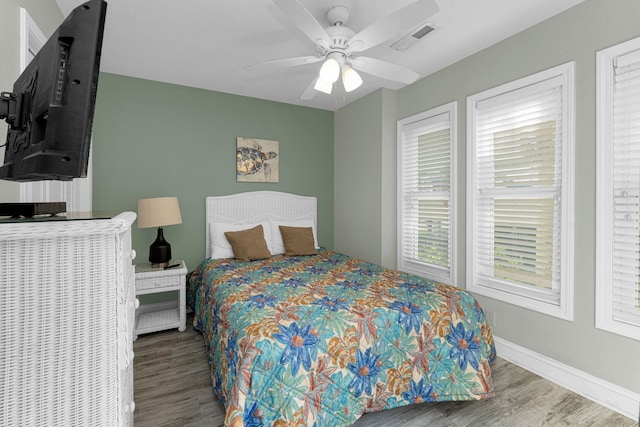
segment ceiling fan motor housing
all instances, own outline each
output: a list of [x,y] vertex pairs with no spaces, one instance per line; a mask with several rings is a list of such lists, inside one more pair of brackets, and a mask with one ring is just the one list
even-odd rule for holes
[[347,56],[346,51],[349,41],[356,33],[346,25],[350,17],[350,13],[348,8],[344,6],[334,6],[328,10],[326,15],[327,19],[332,25],[326,28],[325,29],[331,40],[329,48],[319,45],[316,46],[316,50],[320,55],[324,56],[333,51],[338,51]]
[[330,49],[339,49],[344,50],[348,47],[348,43],[351,38],[355,35],[355,32],[349,28],[344,26],[333,26],[326,29],[327,32],[331,38],[331,42]]

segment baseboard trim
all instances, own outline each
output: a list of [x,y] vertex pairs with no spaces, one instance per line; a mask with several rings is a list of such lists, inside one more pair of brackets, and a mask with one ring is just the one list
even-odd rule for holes
[[621,414],[633,420],[638,420],[640,405],[640,394],[631,391],[577,369],[498,337],[494,337],[498,356],[561,386]]

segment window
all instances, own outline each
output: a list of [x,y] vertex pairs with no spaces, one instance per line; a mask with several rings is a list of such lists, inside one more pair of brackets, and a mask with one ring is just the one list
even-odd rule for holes
[[597,52],[598,105],[597,118],[598,131],[597,140],[597,189],[596,256],[596,327],[605,330],[640,340],[640,135],[640,38]]
[[[40,181],[20,183],[20,201],[25,202],[62,201],[67,202],[67,211],[92,211],[92,159],[90,152],[89,165],[86,178],[69,181]],[[20,8],[20,24],[21,28],[20,39],[20,68],[22,72],[46,42],[46,37],[25,9]]]
[[467,249],[468,253],[467,286],[469,290],[507,302],[569,320],[573,317],[573,159],[573,63],[569,63],[469,97],[468,102],[468,124]]
[[454,241],[455,211],[455,174],[456,116],[457,102],[453,103],[398,121],[398,147],[399,169],[398,183],[399,229],[398,269],[449,284],[455,284],[455,252],[451,249]]

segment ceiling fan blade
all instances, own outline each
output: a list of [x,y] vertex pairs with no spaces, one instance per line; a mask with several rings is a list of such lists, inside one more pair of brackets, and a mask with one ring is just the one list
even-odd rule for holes
[[314,88],[316,82],[319,78],[320,77],[316,77],[311,83],[303,92],[300,97],[300,99],[305,100],[309,100],[313,98],[316,94],[317,92]]
[[331,40],[326,31],[313,15],[296,0],[272,0],[296,25],[304,34],[316,44],[320,45],[326,48],[329,47]]
[[248,65],[244,68],[251,69],[255,68],[266,69],[280,69],[299,66],[303,65],[312,64],[320,61],[324,59],[323,57],[309,56],[302,56],[276,60],[255,64]]
[[349,42],[349,50],[352,52],[360,52],[371,48],[404,32],[408,32],[438,12],[439,8],[435,0],[417,0],[417,1],[383,18],[356,34]]
[[354,69],[379,77],[389,80],[407,84],[413,83],[415,81],[420,77],[418,73],[401,66],[373,58],[360,56],[351,60],[351,64]]

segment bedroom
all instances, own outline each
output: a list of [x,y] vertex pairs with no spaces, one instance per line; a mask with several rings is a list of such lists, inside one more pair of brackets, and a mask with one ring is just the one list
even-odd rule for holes
[[[624,407],[616,409],[637,415],[640,386],[640,371],[632,367],[640,352],[640,342],[595,328],[595,230],[596,98],[595,52],[639,36],[640,5],[630,0],[611,2],[590,0],[400,90],[383,89],[333,112],[109,74],[101,75],[95,121],[93,207],[97,210],[135,210],[137,198],[156,195],[161,185],[163,195],[179,195],[184,223],[167,230],[174,251],[193,269],[203,257],[204,196],[266,189],[313,195],[318,198],[319,240],[324,246],[391,267],[396,263],[396,230],[395,141],[397,120],[457,100],[459,109],[458,140],[460,160],[464,165],[466,143],[464,114],[467,96],[569,61],[576,61],[575,256],[575,312],[573,321],[562,320],[482,296],[478,297],[484,308],[495,315],[494,333],[515,355],[530,361],[530,370],[541,369],[572,385],[584,376],[589,378],[583,392]],[[251,184],[235,182],[233,155],[235,137],[246,135],[280,140],[282,157],[280,184]],[[2,16],[13,14],[18,5],[26,7],[45,32],[53,30],[62,18],[53,1],[11,1],[1,5]],[[465,175],[463,166],[458,171],[460,184],[457,251],[459,286],[465,287]],[[5,41],[0,47],[1,55],[18,55],[10,44],[18,29],[5,24],[0,30]],[[153,237],[153,231],[133,228],[133,243],[142,255]],[[1,200],[16,200],[17,188],[4,181],[0,187]],[[1,88],[7,88],[16,73],[3,66],[0,75]],[[354,172],[354,164],[367,166]],[[349,203],[357,194],[360,203]]]

